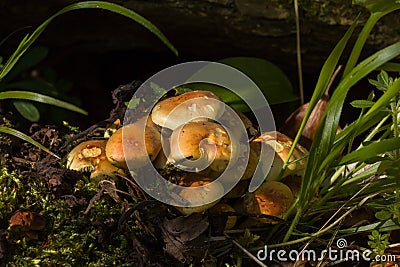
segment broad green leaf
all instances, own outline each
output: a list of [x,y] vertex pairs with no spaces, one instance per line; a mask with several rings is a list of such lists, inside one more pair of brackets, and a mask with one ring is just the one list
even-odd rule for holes
[[32,122],[36,122],[39,121],[40,117],[40,114],[37,108],[32,103],[24,101],[14,101],[13,104],[14,106],[21,115],[25,118]]
[[[258,87],[267,99],[268,103],[272,105],[290,102],[297,100],[299,98],[293,92],[292,85],[287,77],[277,66],[266,60],[258,58],[248,57],[234,57],[221,60],[219,62],[235,68],[248,76]],[[229,90],[217,85],[201,83],[185,84],[185,86],[193,90],[206,90],[211,91],[221,98],[225,103],[234,108],[243,112],[247,112],[251,111],[245,102],[236,94]],[[244,96],[252,97],[251,91],[246,88],[240,88],[240,89]],[[203,69],[202,72],[207,71]]]
[[7,91],[5,92],[0,92],[0,100],[7,99],[17,99],[28,100],[43,103],[52,105],[56,106],[73,111],[86,115],[88,115],[86,111],[74,105],[48,96],[36,93],[23,91]]
[[12,135],[25,141],[30,143],[35,146],[52,155],[59,159],[61,158],[55,154],[41,144],[36,141],[30,137],[23,133],[19,131],[8,127],[2,126],[0,126],[0,133],[4,133]]
[[363,162],[367,160],[372,157],[378,156],[386,152],[392,151],[400,148],[400,138],[394,138],[392,139],[388,139],[362,147],[361,148],[343,156],[343,157],[339,163],[339,165],[347,164],[357,162]]
[[248,57],[233,57],[221,60],[218,62],[228,65],[237,69],[245,74],[254,81],[263,93],[268,101],[270,105],[291,102],[296,100],[300,97],[294,94],[292,86],[289,79],[279,67],[268,61],[260,58]]
[[355,100],[350,103],[351,105],[352,106],[356,108],[369,108],[373,106],[375,102],[367,100]]
[[86,1],[72,4],[62,9],[44,22],[31,34],[26,35],[20,43],[18,47],[13,54],[8,60],[5,64],[3,68],[0,72],[0,81],[11,71],[17,62],[26,51],[32,45],[45,29],[51,21],[60,15],[70,11],[82,9],[102,9],[110,11],[122,15],[131,19],[135,21],[147,29],[154,34],[169,48],[177,55],[178,53],[176,49],[159,29],[149,21],[135,12],[119,5],[107,2],[101,1]]

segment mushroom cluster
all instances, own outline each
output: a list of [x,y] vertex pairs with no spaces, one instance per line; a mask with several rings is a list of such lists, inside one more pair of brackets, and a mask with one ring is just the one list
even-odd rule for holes
[[[165,170],[173,166],[185,166],[180,169],[181,175],[174,175],[175,182],[188,188],[198,188],[195,194],[190,190],[182,189],[178,194],[194,206],[177,208],[185,215],[210,209],[210,212],[223,211],[234,211],[235,202],[242,200],[241,209],[248,213],[269,215],[282,218],[293,201],[293,196],[297,194],[298,188],[291,188],[292,184],[298,186],[290,177],[297,180],[305,167],[307,150],[297,144],[294,151],[290,158],[290,163],[282,174],[281,171],[293,142],[290,138],[278,132],[268,132],[251,139],[249,156],[245,170],[240,182],[235,186],[231,192],[221,199],[210,202],[206,200],[224,192],[224,187],[215,180],[227,167],[232,156],[232,144],[236,141],[218,121],[224,113],[226,107],[215,94],[208,91],[192,91],[167,98],[157,103],[149,116],[123,126],[117,130],[106,140],[89,140],[78,145],[69,154],[67,160],[67,167],[73,170],[91,172],[91,179],[100,180],[109,178],[117,179],[116,173],[122,173],[127,170],[129,165],[139,168],[145,165],[149,158],[158,170]],[[268,152],[274,154],[273,164],[263,184],[255,191],[251,193],[247,192],[247,186],[260,160],[261,143],[266,145]],[[237,111],[238,116],[247,130],[246,138],[255,137],[257,132],[248,118],[243,114]],[[237,217],[231,216],[226,229],[232,228],[236,221]],[[269,219],[262,218],[258,221],[265,223],[274,223]],[[123,151],[123,139],[130,149]],[[285,184],[276,180],[284,178]]]

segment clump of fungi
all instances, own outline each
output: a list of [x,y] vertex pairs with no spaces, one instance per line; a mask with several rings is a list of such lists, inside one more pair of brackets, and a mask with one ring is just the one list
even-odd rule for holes
[[[307,150],[297,144],[290,160],[294,162],[288,165],[285,171],[281,174],[282,167],[288,156],[293,140],[279,132],[266,132],[254,137],[257,132],[248,118],[242,112],[236,112],[248,132],[248,139],[251,138],[249,156],[246,169],[241,179],[229,194],[222,198],[215,201],[206,201],[224,192],[223,186],[214,180],[225,170],[233,153],[232,146],[233,139],[218,121],[224,112],[225,106],[216,95],[208,91],[190,91],[179,95],[166,98],[155,105],[149,117],[141,118],[130,124],[125,125],[113,133],[108,140],[90,140],[77,145],[69,154],[67,160],[67,167],[73,170],[91,172],[90,178],[98,181],[102,179],[117,179],[116,173],[122,173],[127,170],[129,164],[133,164],[139,168],[149,159],[153,162],[155,167],[165,174],[165,178],[188,188],[196,188],[195,194],[191,191],[184,188],[179,192],[179,196],[191,203],[193,207],[177,207],[182,214],[187,215],[208,210],[212,213],[243,211],[250,214],[262,214],[282,218],[293,202],[293,198],[298,194],[299,176],[305,168]],[[253,192],[247,192],[248,182],[251,178],[259,162],[260,148],[262,143],[266,145],[268,153],[274,153],[273,164],[263,184]],[[182,161],[208,166],[193,172],[170,170],[171,163],[178,163]],[[230,229],[234,226],[238,217],[229,215],[225,229]],[[266,218],[257,218],[260,223],[275,223],[276,221]],[[123,151],[122,138],[130,147],[129,151]],[[167,148],[162,149],[162,138],[168,139]],[[167,128],[168,136],[164,137],[161,128]],[[279,183],[278,178],[285,178]]]

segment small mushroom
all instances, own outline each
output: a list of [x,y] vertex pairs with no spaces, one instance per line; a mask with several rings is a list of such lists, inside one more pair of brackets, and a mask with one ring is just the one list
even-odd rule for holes
[[38,239],[38,233],[45,228],[46,224],[45,218],[41,215],[37,213],[28,211],[18,211],[9,219],[9,225],[8,230],[10,231],[22,233],[30,238],[34,239]]
[[[224,191],[223,185],[217,181],[209,182],[209,178],[203,178],[205,179],[192,183],[189,187],[182,189],[179,195],[188,202],[192,206],[184,207],[176,207],[181,213],[185,215],[189,215],[193,213],[199,213],[204,211],[212,207],[218,203],[220,199],[223,195]],[[213,199],[217,198],[217,200]]]
[[190,91],[177,96],[171,97],[161,101],[153,108],[151,115],[153,122],[158,125],[164,127],[174,130],[181,125],[193,120],[206,120],[211,119],[215,120],[219,118],[224,111],[225,103],[220,102],[218,97],[210,91]]
[[241,179],[241,180],[245,180],[250,179],[253,175],[257,167],[259,160],[259,156],[253,148],[250,148],[248,162],[244,173]]
[[161,136],[158,130],[154,127],[147,125],[144,126],[141,122],[138,123],[128,124],[117,130],[109,139],[106,146],[106,155],[109,161],[114,165],[120,168],[127,169],[128,167],[127,162],[138,168],[139,168],[145,165],[147,161],[148,156],[152,162],[156,158],[161,148]]
[[[273,181],[278,179],[283,166],[288,156],[290,150],[293,144],[293,140],[285,135],[277,131],[273,131],[264,133],[259,137],[252,141],[255,142],[262,142],[267,145],[267,150],[271,150],[275,152],[273,162],[268,174],[266,178],[267,181]],[[282,178],[291,175],[297,175],[301,176],[305,168],[306,164],[306,159],[308,152],[305,148],[298,144],[297,144],[292,154],[288,165],[283,173]]]
[[[235,209],[229,205],[225,203],[219,203],[209,209],[210,213],[216,213],[231,212],[235,212]],[[227,230],[232,229],[235,225],[237,221],[237,216],[227,216],[227,218],[224,229]]]
[[285,177],[280,181],[283,183],[287,185],[291,190],[293,194],[294,198],[297,198],[299,195],[301,187],[302,179],[302,177],[300,176],[294,175],[290,175]]
[[91,172],[90,178],[96,181],[109,178],[116,179],[115,173],[119,173],[123,174],[123,171],[116,167],[111,164],[107,159],[105,151],[107,140],[90,140],[81,143],[71,150],[67,157],[67,168],[73,170],[84,172]]
[[231,155],[231,142],[228,134],[222,126],[213,122],[190,122],[183,125],[173,131],[170,140],[170,148],[171,152],[169,156],[169,161],[176,162],[181,162],[184,160],[183,166],[190,166],[192,160],[195,168],[204,169],[203,166],[209,166],[213,171],[220,172],[225,170],[229,162]]
[[[293,199],[293,195],[289,187],[284,184],[280,182],[273,181],[263,183],[258,189],[253,192],[248,192],[244,199],[244,209],[247,213],[254,214],[263,214],[283,218],[283,216],[288,209],[292,203]],[[256,220],[265,223],[273,223],[271,224],[278,223],[272,219],[266,218],[256,218]]]

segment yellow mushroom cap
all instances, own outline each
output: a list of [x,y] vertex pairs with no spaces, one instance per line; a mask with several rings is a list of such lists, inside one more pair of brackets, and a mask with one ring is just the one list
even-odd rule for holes
[[135,123],[126,125],[116,131],[109,139],[106,146],[106,155],[109,161],[114,165],[120,168],[127,169],[127,162],[138,168],[145,165],[148,157],[152,160],[156,158],[161,148],[161,136],[156,128],[146,125],[144,127],[142,123]]
[[90,178],[97,181],[108,178],[117,179],[115,173],[119,173],[123,174],[123,171],[118,168],[110,163],[107,158],[105,151],[107,140],[89,140],[82,143],[78,145],[68,154],[67,159],[67,168],[78,171],[87,172],[91,172]]
[[[244,202],[244,208],[247,213],[254,214],[263,214],[283,218],[284,213],[288,210],[293,200],[293,195],[289,187],[284,184],[280,182],[273,181],[263,183],[258,189],[253,192],[248,192],[245,197]],[[266,218],[257,218],[257,220],[266,223],[277,223],[274,220]]]
[[185,123],[194,120],[207,120],[207,118],[215,120],[219,118],[224,111],[224,103],[220,102],[218,97],[210,91],[192,91],[191,92],[187,92],[180,95],[168,98],[159,102],[152,110],[151,116],[154,123],[160,126],[168,128],[173,130]]
[[[267,145],[267,150],[273,150],[275,153],[272,165],[270,170],[266,178],[267,181],[273,181],[278,179],[280,173],[285,161],[288,157],[289,152],[293,144],[293,140],[282,133],[275,131],[264,133],[259,137],[252,142],[262,142]],[[290,163],[285,170],[282,177],[285,177],[289,175],[299,175],[301,176],[306,166],[308,152],[305,148],[298,144],[297,144],[291,156],[289,161]]]
[[[223,195],[224,191],[223,185],[217,181],[209,182],[208,178],[204,178],[204,182],[200,180],[191,184],[190,187],[183,188],[179,195],[188,202],[192,206],[184,207],[176,207],[181,213],[185,215],[189,215],[193,213],[199,213],[204,211],[212,207],[219,202],[220,198],[219,197]],[[218,199],[213,201],[216,197]]]
[[[170,150],[169,161],[178,162],[187,159],[195,161],[196,160],[201,160],[198,166],[203,166],[206,164],[210,166],[211,170],[218,172],[224,171],[228,165],[231,155],[231,142],[227,131],[220,125],[216,123],[203,121],[205,122],[190,122],[181,126],[173,131],[170,140]],[[186,160],[186,164],[191,163]]]
[[89,140],[79,144],[71,150],[67,157],[67,168],[72,170],[81,171],[86,171],[90,172],[94,170],[95,167],[99,162],[104,155],[104,150],[107,140]]

